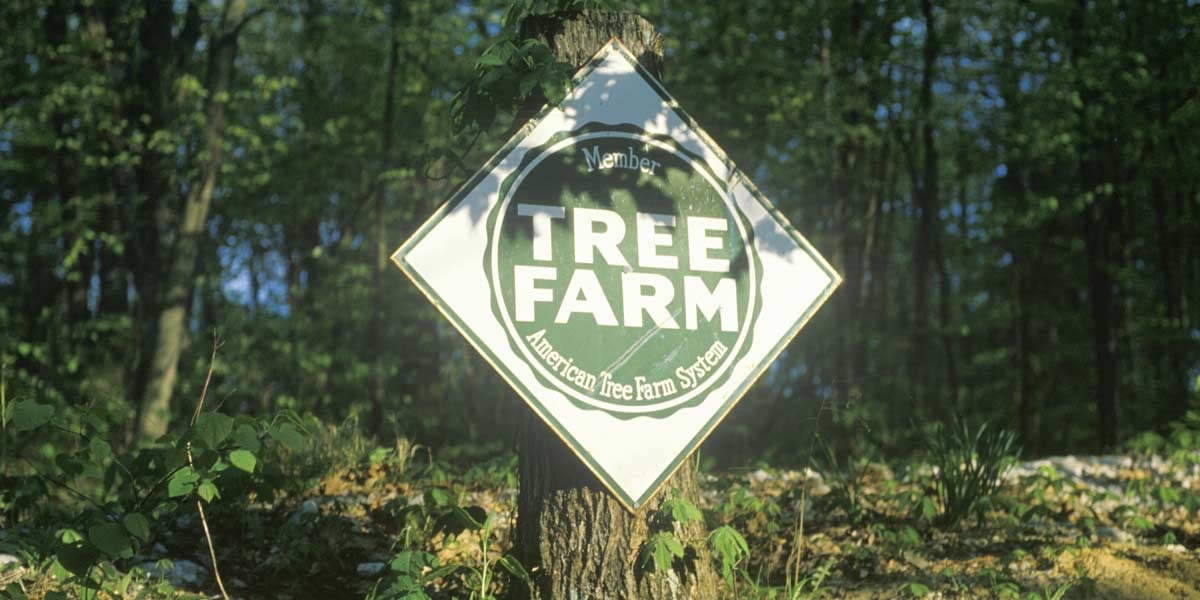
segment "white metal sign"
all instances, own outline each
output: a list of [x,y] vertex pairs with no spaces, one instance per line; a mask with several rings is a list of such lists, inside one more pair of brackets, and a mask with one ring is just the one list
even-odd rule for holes
[[557,106],[547,107],[472,178],[392,256],[396,263],[572,450],[631,511],[645,503],[714,428],[841,281],[832,268],[785,220],[615,38],[576,75],[574,90]]

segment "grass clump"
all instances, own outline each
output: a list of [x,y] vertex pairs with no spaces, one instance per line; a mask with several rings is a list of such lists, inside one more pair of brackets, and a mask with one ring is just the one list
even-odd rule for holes
[[948,427],[938,423],[926,437],[925,444],[932,464],[935,468],[934,479],[935,491],[940,509],[937,521],[944,528],[953,528],[968,516],[974,514],[981,526],[985,514],[1005,475],[1017,461],[1020,449],[1012,432],[1001,429],[991,429],[985,423],[973,429],[965,420],[956,418]]

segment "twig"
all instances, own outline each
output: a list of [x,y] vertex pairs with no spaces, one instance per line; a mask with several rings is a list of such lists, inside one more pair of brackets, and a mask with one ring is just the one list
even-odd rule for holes
[[[224,600],[230,600],[220,575],[214,546],[201,499],[197,497],[196,504],[200,520],[209,551],[215,578]],[[193,427],[202,411],[214,369],[217,351],[220,345],[219,338],[214,334],[213,348],[210,358],[210,363],[199,401],[190,421],[189,429]],[[186,454],[189,466],[194,469],[193,457],[191,450],[191,442],[187,441]]]
[[[7,363],[0,359],[0,460],[8,456],[7,429],[7,396],[6,391],[7,377]],[[1,473],[7,476],[8,469],[7,460],[1,460],[0,465],[3,469]]]
[[802,483],[798,523],[794,533],[792,549],[785,568],[785,578],[789,587],[794,592],[795,586],[799,581],[804,545],[804,530],[807,496],[807,481]]

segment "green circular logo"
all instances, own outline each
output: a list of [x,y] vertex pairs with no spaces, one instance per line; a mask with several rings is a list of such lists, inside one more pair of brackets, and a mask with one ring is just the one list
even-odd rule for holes
[[501,187],[501,199],[489,220],[492,235],[487,261],[495,312],[517,353],[525,358],[540,380],[577,404],[624,416],[663,416],[704,399],[705,395],[730,377],[735,361],[745,352],[757,306],[759,265],[752,251],[751,227],[724,188],[699,159],[669,141],[637,131],[608,128],[560,135],[527,156]]

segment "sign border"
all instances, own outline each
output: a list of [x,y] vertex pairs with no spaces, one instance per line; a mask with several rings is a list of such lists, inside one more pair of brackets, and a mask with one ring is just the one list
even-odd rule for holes
[[490,351],[440,297],[434,289],[405,260],[409,252],[501,162],[518,146],[539,122],[556,107],[548,104],[518,130],[420,226],[393,252],[391,259],[441,314],[445,317],[517,394],[629,512],[636,514],[676,472],[766,371],[841,283],[843,279],[757,187],[734,164],[717,144],[646,69],[617,37],[613,35],[572,78],[572,87],[578,86],[611,52],[619,52],[634,68],[637,73],[689,127],[703,145],[729,168],[728,189],[732,190],[740,182],[762,208],[818,267],[831,279],[810,305],[791,326],[792,332],[772,346],[756,372],[742,381],[713,415],[687,443],[663,471],[637,499],[626,494],[558,421],[536,401],[534,394],[492,356]]

